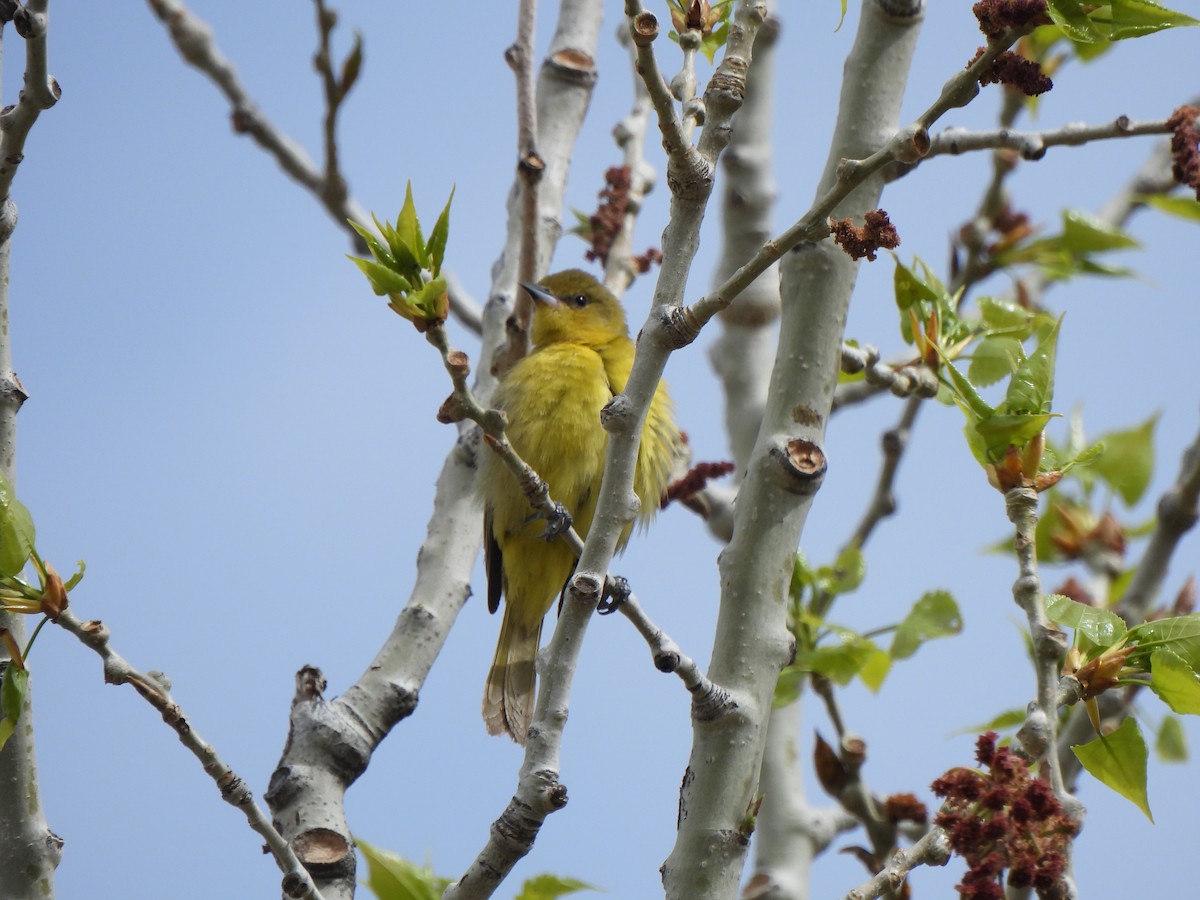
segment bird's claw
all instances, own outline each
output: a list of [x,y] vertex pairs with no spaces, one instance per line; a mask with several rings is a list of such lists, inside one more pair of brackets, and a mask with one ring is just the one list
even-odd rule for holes
[[569,530],[573,524],[573,518],[563,504],[554,502],[552,511],[546,517],[546,528],[542,535],[543,540],[552,541]]
[[605,585],[605,589],[597,609],[599,615],[608,615],[615,611],[628,600],[632,592],[629,581],[621,576],[610,576]]

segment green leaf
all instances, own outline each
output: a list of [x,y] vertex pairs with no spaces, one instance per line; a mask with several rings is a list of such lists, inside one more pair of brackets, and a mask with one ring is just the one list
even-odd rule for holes
[[1071,40],[1086,43],[1105,40],[1103,35],[1089,17],[1080,0],[1048,0],[1048,11],[1052,20]]
[[859,677],[863,684],[873,693],[878,693],[892,665],[893,660],[891,655],[881,649],[876,648],[866,658],[859,671]]
[[383,264],[374,261],[346,255],[353,262],[367,278],[371,285],[373,292],[378,296],[397,294],[406,294],[412,290],[412,285],[406,279],[391,268]]
[[1153,823],[1153,819],[1148,803],[1146,777],[1148,750],[1140,729],[1133,717],[1127,717],[1117,729],[1086,744],[1073,746],[1072,750],[1084,768],[1098,780],[1134,803]]
[[29,680],[29,671],[10,661],[0,682],[0,751],[4,748],[7,741],[15,731],[15,727],[20,717]]
[[86,569],[86,563],[82,560],[77,560],[78,571],[71,576],[64,584],[64,590],[68,593],[74,589],[83,579]]
[[840,641],[839,645],[821,646],[798,654],[792,668],[823,675],[840,685],[846,685],[856,676],[878,648],[872,641],[846,629],[834,627],[833,631]]
[[372,232],[352,220],[347,219],[348,222],[359,236],[363,238],[374,258],[385,265],[395,269],[395,260],[388,248],[384,246]]
[[823,591],[836,595],[852,592],[860,586],[865,576],[865,560],[861,551],[857,544],[851,544],[842,550],[832,567],[823,567],[817,571],[818,583]]
[[399,240],[409,251],[411,255],[421,268],[428,268],[428,258],[424,241],[412,196],[411,181],[406,183],[406,193],[404,203],[398,216],[395,228]]
[[1166,649],[1157,649],[1151,655],[1151,689],[1177,714],[1200,715],[1200,680],[1193,669],[1177,655]]
[[1048,618],[1056,624],[1071,628],[1085,637],[1092,645],[1103,648],[1110,647],[1125,637],[1127,632],[1126,624],[1119,616],[1105,609],[1095,608],[1079,602],[1060,594],[1048,594],[1045,599],[1045,607]]
[[556,898],[581,891],[595,891],[599,889],[587,883],[574,879],[561,877],[549,874],[541,874],[525,881],[515,900],[556,900]]
[[1200,222],[1200,201],[1187,196],[1170,196],[1162,194],[1154,194],[1152,195],[1142,195],[1137,198],[1143,203],[1170,215],[1189,221]]
[[961,633],[962,627],[961,613],[951,594],[940,589],[926,593],[919,599],[896,629],[889,654],[895,659],[905,659],[912,656],[925,640]]
[[840,5],[840,16],[838,24],[835,30],[835,32],[839,30],[844,22],[847,10],[847,0],[841,0]]
[[437,277],[422,286],[421,291],[409,295],[409,305],[418,310],[425,318],[434,319],[444,319],[443,311],[440,307],[441,299],[447,290],[447,280],[442,277]]
[[996,414],[988,417],[976,423],[975,429],[984,440],[991,461],[998,461],[1010,444],[1021,448],[1043,431],[1053,416],[1049,414]]
[[983,323],[988,330],[1001,329],[1018,329],[1027,328],[1031,323],[1033,316],[1028,310],[1013,302],[989,296],[980,298],[977,303]]
[[893,253],[896,265],[894,272],[894,292],[897,305],[901,311],[905,311],[916,302],[923,301],[935,303],[939,297],[939,293],[917,277],[913,271],[902,263]]
[[1156,737],[1155,750],[1161,761],[1168,763],[1179,762],[1186,762],[1188,757],[1186,734],[1178,717],[1171,715],[1166,715],[1163,720]]
[[1130,660],[1131,664],[1140,665],[1144,670],[1148,667],[1150,655],[1157,649],[1169,650],[1180,658],[1193,670],[1200,670],[1200,612],[1184,616],[1165,618],[1145,623],[1130,629],[1128,633],[1128,642],[1137,646]]
[[1200,21],[1188,16],[1163,7],[1148,0],[1114,0],[1109,4],[1101,6],[1091,14],[1093,19],[1105,29],[1109,40],[1117,40],[1139,37],[1172,27],[1200,25]]
[[449,220],[450,207],[457,187],[454,186],[447,202],[435,224],[429,238],[428,249],[433,274],[437,275],[440,271],[448,238]]
[[799,698],[809,673],[805,670],[791,666],[781,669],[776,685],[772,703],[773,708],[781,708],[795,702]]
[[995,409],[985,402],[968,379],[947,359],[943,355],[943,371],[948,378],[952,389],[959,404],[972,422],[976,423],[995,414]]
[[1062,242],[1064,248],[1076,254],[1081,255],[1117,249],[1141,247],[1141,243],[1119,229],[1088,213],[1078,210],[1065,210],[1062,214],[1063,225]]
[[1003,411],[1012,414],[1045,414],[1050,412],[1053,396],[1057,338],[1062,320],[1061,316],[1040,340],[1036,349],[1027,357],[1020,361],[1007,390]]
[[1120,495],[1126,505],[1133,505],[1140,499],[1149,485],[1153,471],[1154,459],[1153,433],[1159,417],[1157,413],[1141,425],[1129,430],[1109,433],[1101,437],[1106,449],[1103,454],[1093,465],[1093,470]]
[[797,552],[794,561],[792,577],[789,589],[790,596],[794,599],[799,599],[805,590],[815,586],[815,574],[809,565],[803,552]]
[[34,548],[35,536],[35,527],[28,509],[17,499],[6,479],[0,474],[0,576],[15,576],[20,573]]
[[1007,336],[984,337],[973,351],[967,373],[967,378],[976,386],[985,387],[995,383],[1015,372],[1024,356],[1021,342],[1015,338]]
[[438,877],[427,867],[421,867],[392,852],[373,847],[360,839],[356,839],[356,845],[368,863],[368,878],[365,884],[380,900],[438,900],[452,879]]

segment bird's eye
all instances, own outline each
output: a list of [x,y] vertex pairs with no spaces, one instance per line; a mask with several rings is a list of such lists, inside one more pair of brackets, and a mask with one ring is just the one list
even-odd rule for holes
[[565,298],[566,302],[573,307],[581,309],[587,305],[588,299],[586,295],[582,294],[577,294]]

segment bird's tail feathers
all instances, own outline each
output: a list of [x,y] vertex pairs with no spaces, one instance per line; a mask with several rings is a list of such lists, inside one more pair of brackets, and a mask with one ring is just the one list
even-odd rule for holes
[[535,663],[540,644],[542,620],[532,626],[516,621],[512,604],[506,604],[493,664],[488,674],[482,706],[483,716],[488,733],[494,735],[507,734],[518,744],[524,745],[527,731],[532,721],[535,696]]

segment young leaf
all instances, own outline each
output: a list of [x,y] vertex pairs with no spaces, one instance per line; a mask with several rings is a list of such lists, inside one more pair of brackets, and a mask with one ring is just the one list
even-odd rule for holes
[[14,576],[20,573],[33,550],[35,538],[35,527],[28,509],[17,499],[6,479],[0,474],[0,576]]
[[1006,330],[1027,328],[1031,323],[1033,316],[1029,311],[1013,302],[989,296],[980,298],[977,303],[983,323],[988,330],[1002,329]]
[[1010,445],[1023,447],[1044,430],[1047,424],[1053,416],[1049,414],[995,414],[976,422],[975,429],[984,440],[991,461],[999,460]]
[[1060,594],[1048,594],[1045,599],[1045,607],[1048,618],[1056,624],[1071,628],[1083,635],[1092,645],[1103,648],[1110,647],[1126,636],[1127,630],[1125,622],[1115,614],[1105,609],[1096,608],[1078,602]]
[[454,197],[456,186],[454,186],[446,205],[435,223],[428,242],[428,250],[431,263],[431,270],[435,276],[439,273],[442,265],[448,236],[450,207]]
[[1011,414],[1049,414],[1053,397],[1057,337],[1062,320],[1061,315],[1041,339],[1036,349],[1020,362],[1010,382],[1003,407],[1004,411]]
[[893,254],[896,266],[894,272],[894,292],[897,305],[902,312],[919,301],[934,303],[939,299],[939,293],[917,277],[915,273],[905,265]]
[[1134,718],[1130,716],[1112,733],[1101,736],[1086,744],[1072,746],[1072,750],[1085,769],[1097,779],[1131,801],[1153,822],[1153,818],[1148,803],[1146,777],[1148,750],[1143,736]]
[[841,643],[834,645],[821,646],[809,651],[799,653],[793,665],[794,669],[823,675],[840,685],[846,685],[856,676],[878,648],[872,641],[847,629],[835,628],[834,632]]
[[541,874],[525,881],[515,900],[556,900],[560,897],[581,891],[594,891],[599,890],[591,885],[576,879],[564,878],[549,874]]
[[1063,225],[1062,246],[1076,255],[1083,255],[1110,250],[1141,247],[1140,243],[1119,229],[1088,213],[1078,210],[1065,210],[1062,214]]
[[1189,221],[1200,222],[1200,200],[1182,196],[1170,196],[1162,194],[1154,194],[1152,195],[1142,195],[1138,199],[1145,204],[1173,216]]
[[451,879],[437,877],[428,867],[421,867],[392,852],[380,849],[356,839],[356,845],[368,863],[368,878],[365,884],[380,900],[438,900],[446,888],[451,883]]
[[775,709],[789,705],[798,699],[809,672],[791,665],[782,669],[777,680],[772,704]]
[[360,269],[370,282],[373,292],[378,296],[407,293],[412,289],[411,284],[402,276],[387,266],[378,262],[347,255],[350,260]]
[[1186,734],[1178,717],[1171,715],[1166,715],[1163,720],[1156,737],[1155,750],[1161,761],[1169,763],[1178,762],[1186,762],[1188,757]]
[[29,670],[10,662],[0,683],[0,751],[4,746],[15,730],[15,726],[19,720],[29,679]]
[[389,249],[383,245],[373,233],[351,220],[347,220],[353,229],[363,238],[374,258],[378,261],[394,269],[396,263]]
[[1175,654],[1165,649],[1157,649],[1151,655],[1151,689],[1175,712],[1181,714],[1200,715],[1200,682],[1194,670]]
[[1009,336],[990,336],[984,338],[974,349],[966,376],[972,384],[981,387],[989,386],[1014,373],[1024,357],[1023,349],[1019,340]]
[[1048,0],[1048,12],[1053,22],[1073,41],[1084,43],[1104,40],[1103,35],[1089,17],[1081,0]]
[[1188,16],[1163,7],[1148,0],[1114,0],[1106,6],[1101,6],[1092,15],[1094,20],[1107,26],[1109,40],[1118,40],[1139,37],[1172,27],[1200,25],[1200,21]]
[[1145,623],[1129,630],[1127,640],[1137,648],[1129,660],[1131,664],[1147,667],[1150,654],[1159,649],[1169,650],[1180,658],[1194,671],[1200,669],[1200,614],[1191,614],[1185,616],[1166,618]]
[[925,640],[961,633],[962,627],[962,618],[958,607],[951,594],[941,589],[926,593],[919,599],[896,629],[890,651],[891,658],[904,659],[912,656]]
[[891,655],[881,649],[876,648],[866,658],[859,671],[859,677],[863,684],[873,693],[878,693],[891,668],[893,659]]
[[406,196],[397,220],[395,228],[400,242],[406,246],[420,268],[428,268],[428,258],[425,244],[413,201],[411,186],[411,180],[406,185]]
[[1093,470],[1120,495],[1126,505],[1133,505],[1140,499],[1149,485],[1153,470],[1154,458],[1153,433],[1159,417],[1157,413],[1143,424],[1132,429],[1106,434],[1102,438],[1106,450],[1093,465]]

